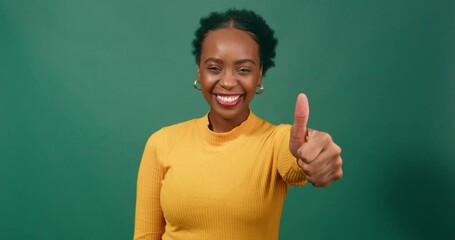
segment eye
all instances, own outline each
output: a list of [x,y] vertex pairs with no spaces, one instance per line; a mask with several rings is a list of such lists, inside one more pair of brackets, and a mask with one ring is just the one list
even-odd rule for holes
[[207,69],[212,72],[220,72],[221,70],[221,68],[217,66],[209,66]]
[[249,73],[252,71],[248,68],[246,67],[242,67],[237,70],[241,73]]

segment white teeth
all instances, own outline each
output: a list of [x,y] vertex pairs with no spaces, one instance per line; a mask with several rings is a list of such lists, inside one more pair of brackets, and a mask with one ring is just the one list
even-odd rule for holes
[[216,97],[221,101],[227,103],[231,103],[237,100],[240,96],[241,95],[233,96],[221,96],[217,95]]

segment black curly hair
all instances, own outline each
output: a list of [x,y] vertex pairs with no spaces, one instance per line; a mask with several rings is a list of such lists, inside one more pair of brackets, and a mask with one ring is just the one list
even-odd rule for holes
[[240,10],[232,8],[224,12],[212,12],[206,17],[200,18],[200,27],[196,30],[194,39],[192,43],[193,48],[192,52],[195,58],[197,64],[199,64],[201,55],[202,44],[207,32],[218,29],[232,27],[251,33],[253,38],[259,46],[260,52],[260,58],[263,74],[264,77],[269,68],[275,66],[273,59],[276,55],[275,50],[278,40],[274,37],[274,32],[260,15],[250,10],[242,9]]

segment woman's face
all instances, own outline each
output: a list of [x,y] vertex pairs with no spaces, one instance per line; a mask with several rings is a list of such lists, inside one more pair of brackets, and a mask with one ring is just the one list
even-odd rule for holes
[[211,108],[210,115],[211,120],[235,122],[240,123],[244,121],[248,117],[249,111],[249,104],[255,95],[256,87],[261,83],[262,77],[262,69],[259,54],[259,46],[248,32],[233,28],[224,28],[217,30],[208,32],[203,42],[202,47],[200,61],[198,68],[198,79],[201,84],[202,94]]

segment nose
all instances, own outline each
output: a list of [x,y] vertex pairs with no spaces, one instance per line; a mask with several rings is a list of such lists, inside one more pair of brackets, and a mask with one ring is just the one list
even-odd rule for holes
[[219,81],[219,85],[223,88],[229,90],[233,89],[237,84],[237,79],[235,75],[236,74],[231,73],[230,71],[226,71],[225,74],[222,75],[220,80]]

